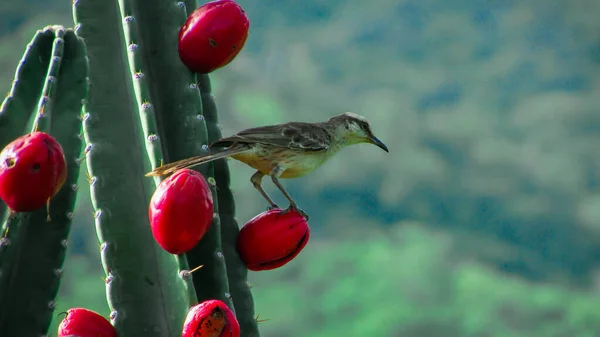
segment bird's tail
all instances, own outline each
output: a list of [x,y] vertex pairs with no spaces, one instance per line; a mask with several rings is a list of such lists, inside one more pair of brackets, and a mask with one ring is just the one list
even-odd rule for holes
[[163,176],[172,174],[181,169],[194,167],[195,166],[213,161],[219,159],[227,157],[244,152],[245,152],[251,149],[246,146],[242,146],[238,145],[218,152],[202,156],[196,156],[166,164],[156,168],[152,171],[146,174],[145,176]]

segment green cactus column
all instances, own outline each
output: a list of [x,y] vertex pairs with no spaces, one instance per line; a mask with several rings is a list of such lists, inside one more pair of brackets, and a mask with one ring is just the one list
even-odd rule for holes
[[[219,213],[221,224],[222,245],[227,267],[228,280],[236,315],[241,327],[241,337],[259,337],[259,332],[254,309],[254,302],[250,286],[247,280],[248,270],[240,257],[236,247],[239,228],[235,215],[235,203],[230,186],[230,173],[226,159],[222,159],[214,161],[216,185],[218,190]],[[211,83],[208,75],[199,75],[198,80],[203,106],[203,112],[208,124],[208,133],[211,143],[222,137],[218,122],[217,106],[214,97],[211,93]]]
[[[165,163],[204,153],[208,150],[208,137],[205,118],[202,114],[202,105],[195,77],[179,59],[177,45],[179,29],[186,19],[186,10],[184,2],[139,0],[120,0],[124,20],[128,21],[130,33],[135,33],[135,40],[132,35],[129,47],[131,52],[137,54],[136,69],[142,73],[148,84],[149,92],[149,100],[152,104],[158,130],[157,137],[162,141],[163,157]],[[193,268],[199,265],[205,266],[194,273],[193,279],[199,303],[209,299],[218,299],[224,301],[233,309],[233,305],[230,299],[224,256],[221,245],[220,221],[217,213],[209,230],[200,242],[193,250],[186,254],[189,265]],[[212,189],[216,212],[218,212],[218,204],[217,193],[213,176],[213,163],[198,167],[198,171],[206,177]]]
[[[138,80],[146,75],[142,72],[132,75],[128,57],[128,49],[123,28],[127,23],[117,0],[79,0],[74,2],[73,8],[77,34],[86,40],[89,55],[91,88],[88,102],[85,106],[84,128],[87,160],[90,178],[92,202],[95,212],[95,219],[103,264],[106,274],[107,297],[111,311],[111,320],[121,337],[180,336],[183,322],[190,304],[190,298],[186,283],[181,277],[178,258],[162,250],[152,237],[148,216],[148,207],[151,196],[156,187],[156,181],[144,176],[154,165],[149,159],[161,158],[160,146],[150,146],[161,139],[155,135],[144,137],[144,127],[148,130],[150,119],[144,119],[143,125],[141,117],[150,112],[154,102],[138,102],[136,96],[143,98],[145,87]],[[167,87],[172,84],[162,83]]]
[[[156,115],[150,89],[155,81],[150,83],[144,71],[146,68],[138,42],[138,31],[139,27],[135,22],[134,16],[128,15],[131,11],[129,2],[123,2],[120,7],[121,11],[123,30],[128,53],[129,64],[137,103],[140,106],[138,110],[144,139],[146,139],[146,148],[152,169],[161,165],[164,161],[164,147],[159,136],[159,130],[156,120]],[[185,255],[177,256],[180,271],[180,275],[186,283],[190,305],[197,304],[197,297],[194,287],[192,274],[188,272],[189,266]],[[155,176],[155,182],[157,186],[163,180]]]
[[[59,26],[52,26],[37,32],[19,65],[11,92],[0,109],[0,143],[4,146],[13,139],[35,129],[49,133],[62,145],[67,164],[67,180],[50,204],[50,222],[46,207],[35,212],[12,214],[4,224],[3,233],[8,230],[7,235],[0,240],[0,336],[38,337],[46,334],[53,317],[55,298],[58,291],[77,191],[77,179],[79,175],[79,159],[82,145],[81,134],[81,114],[82,100],[86,97],[88,86],[87,80],[88,70],[85,45],[72,31]],[[32,124],[29,130],[25,130],[28,123]]]

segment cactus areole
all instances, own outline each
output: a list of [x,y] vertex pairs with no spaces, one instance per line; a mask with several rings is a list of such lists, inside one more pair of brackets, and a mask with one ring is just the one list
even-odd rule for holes
[[198,8],[189,16],[179,32],[178,50],[181,61],[191,70],[197,73],[204,74],[209,73],[230,63],[242,49],[248,36],[249,20],[241,6],[232,0],[219,0],[206,3]]
[[83,308],[74,308],[68,310],[65,316],[61,322],[58,329],[58,337],[76,336],[83,337],[117,337],[117,333],[115,329],[107,319],[96,312]]
[[219,300],[207,300],[191,308],[189,311],[183,327],[182,337],[198,337],[202,336],[209,337],[240,337],[240,327],[235,315],[229,307],[223,302]]
[[160,183],[152,197],[149,209],[149,216],[153,235],[158,244],[166,251],[172,254],[182,254],[192,249],[200,240],[209,228],[213,217],[214,207],[211,191],[204,177],[198,172],[188,169],[182,169]]
[[30,212],[41,208],[59,191],[66,179],[66,163],[62,147],[52,136],[43,132],[34,132],[15,139],[4,148],[0,154],[0,197],[8,206],[12,210],[18,212]]
[[304,217],[293,210],[285,211],[278,209],[274,209],[263,212],[252,219],[240,230],[237,243],[238,252],[249,270],[257,271],[274,269],[282,266],[286,264],[296,257],[307,244],[310,236],[310,229]]

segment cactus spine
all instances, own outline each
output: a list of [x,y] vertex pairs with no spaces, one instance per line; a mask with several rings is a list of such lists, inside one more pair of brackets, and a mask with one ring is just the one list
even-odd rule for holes
[[86,97],[88,86],[87,82],[88,68],[85,45],[72,31],[58,25],[38,31],[28,47],[18,67],[12,89],[0,109],[0,146],[4,146],[13,139],[32,130],[43,131],[50,134],[62,145],[67,163],[67,180],[59,192],[51,201],[48,215],[46,207],[35,212],[10,214],[4,224],[2,232],[5,236],[0,242],[0,330],[3,336],[38,336],[46,334],[53,315],[55,299],[59,286],[77,190],[77,179],[79,175],[79,159],[82,145],[81,136],[81,112],[82,100]]

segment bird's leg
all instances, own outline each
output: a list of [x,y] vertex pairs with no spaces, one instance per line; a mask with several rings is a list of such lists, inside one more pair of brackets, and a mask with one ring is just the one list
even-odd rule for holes
[[261,194],[268,202],[269,204],[268,210],[278,208],[278,207],[274,202],[268,195],[264,190],[261,185],[264,174],[259,171],[258,171],[254,174],[253,174],[250,180],[253,185]]
[[281,184],[278,179],[285,170],[285,168],[278,166],[271,171],[270,175],[272,180],[275,185],[283,194],[290,203],[290,208],[288,209],[293,209],[307,220],[310,219],[308,215],[304,210],[300,209],[295,201],[287,191]]

